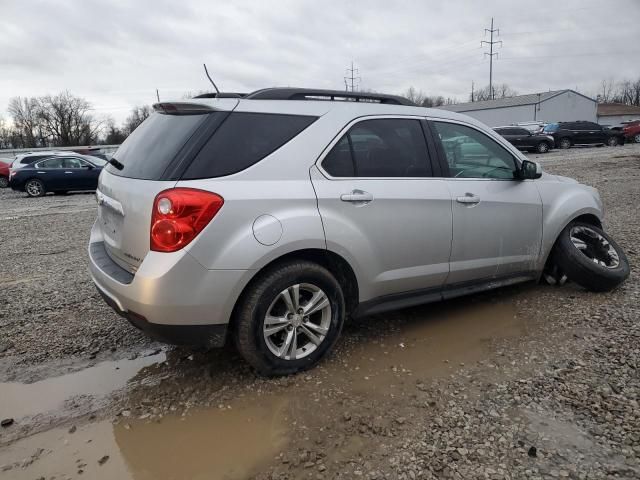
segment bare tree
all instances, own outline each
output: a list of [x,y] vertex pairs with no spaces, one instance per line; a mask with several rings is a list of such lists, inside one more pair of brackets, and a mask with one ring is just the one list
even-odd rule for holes
[[124,131],[116,126],[113,117],[106,118],[105,125],[103,143],[109,145],[113,145],[120,144],[126,139],[127,135]]
[[435,107],[445,105],[454,104],[458,101],[454,98],[445,98],[441,95],[437,96],[430,96],[425,94],[422,90],[418,90],[413,87],[411,87],[405,92],[404,96],[415,103],[417,105],[425,107]]
[[512,97],[518,95],[518,92],[514,90],[505,83],[498,85],[493,85],[493,92],[490,91],[489,86],[486,86],[478,90],[474,94],[474,101],[481,101],[495,99]]
[[96,120],[91,113],[91,104],[83,98],[74,96],[67,91],[54,96],[48,95],[37,98],[38,116],[41,122],[42,129],[55,146],[74,146],[95,143],[100,132],[103,127],[103,122]]
[[145,119],[149,117],[152,112],[152,108],[147,105],[142,106],[137,106],[133,108],[130,114],[125,121],[122,130],[127,136],[133,132]]
[[37,147],[39,142],[38,136],[40,123],[38,101],[34,98],[30,98],[14,97],[9,100],[8,111],[12,117],[15,128],[20,138],[21,146],[26,148]]

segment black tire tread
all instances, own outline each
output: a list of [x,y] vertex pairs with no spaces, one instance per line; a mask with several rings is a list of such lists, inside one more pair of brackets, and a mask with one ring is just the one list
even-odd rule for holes
[[335,284],[336,291],[340,300],[342,310],[339,314],[342,320],[333,339],[325,348],[326,352],[330,351],[340,334],[345,314],[345,304],[342,290],[338,282],[328,270],[320,265],[306,260],[292,260],[277,264],[260,274],[252,283],[243,295],[236,313],[234,334],[236,347],[245,360],[261,374],[267,376],[287,375],[303,371],[314,366],[317,362],[310,362],[302,365],[275,367],[268,362],[261,353],[253,338],[252,332],[255,310],[258,306],[262,295],[269,286],[284,277],[288,277],[298,274],[303,270],[312,271],[324,276]]
[[[554,247],[553,256],[554,261],[565,273],[569,279],[589,290],[596,292],[609,291],[621,284],[629,275],[630,271],[629,263],[624,252],[614,240],[601,229],[591,224],[580,222],[571,222],[560,234]],[[569,237],[569,231],[574,226],[586,226],[598,232],[608,240],[616,250],[619,256],[620,264],[617,269],[606,269],[588,260],[572,243]]]

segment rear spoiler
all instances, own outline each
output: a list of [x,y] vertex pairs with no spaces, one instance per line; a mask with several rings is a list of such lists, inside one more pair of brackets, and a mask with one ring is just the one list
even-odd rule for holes
[[153,105],[153,109],[157,112],[166,114],[177,115],[200,114],[210,113],[216,111],[216,109],[210,106],[201,103],[181,102],[161,102]]

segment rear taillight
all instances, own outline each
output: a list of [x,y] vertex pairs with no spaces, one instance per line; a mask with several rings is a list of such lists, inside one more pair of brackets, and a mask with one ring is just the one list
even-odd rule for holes
[[164,252],[174,252],[186,246],[199,234],[214,217],[223,205],[224,201],[222,197],[212,192],[188,188],[174,188],[159,193],[154,200],[151,224],[150,243],[150,250]]

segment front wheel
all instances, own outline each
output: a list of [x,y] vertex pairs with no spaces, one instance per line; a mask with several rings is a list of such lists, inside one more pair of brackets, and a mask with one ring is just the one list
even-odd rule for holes
[[45,187],[42,181],[38,179],[31,179],[26,182],[25,186],[25,190],[27,194],[31,197],[40,197],[45,195],[46,191]]
[[547,142],[543,141],[537,144],[536,151],[539,153],[547,153],[549,150],[549,145]]
[[630,270],[629,264],[624,252],[610,236],[601,229],[593,225],[580,222],[571,222],[561,233],[554,248],[554,261],[567,276],[571,280],[592,291],[607,291],[611,290],[620,284],[629,276]]
[[609,137],[607,141],[607,145],[611,147],[617,146],[619,142],[617,137]]
[[330,272],[320,265],[305,261],[291,261],[271,268],[255,280],[243,296],[235,318],[235,340],[240,353],[260,374],[268,376],[292,374],[313,367],[331,350],[339,336],[344,322],[345,312],[345,301],[340,285]]
[[9,186],[9,182],[7,177],[4,176],[0,176],[0,188],[6,188]]
[[635,143],[640,143],[640,133],[636,134],[633,138]]

